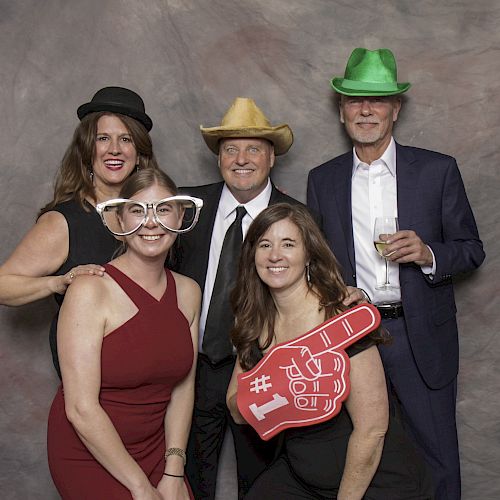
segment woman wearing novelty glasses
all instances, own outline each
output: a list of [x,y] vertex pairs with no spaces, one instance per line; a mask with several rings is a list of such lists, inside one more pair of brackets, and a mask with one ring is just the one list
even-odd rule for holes
[[193,229],[203,201],[187,196],[176,196],[177,189],[172,180],[161,171],[149,169],[135,174],[124,183],[119,198],[99,204],[97,209],[106,227],[122,239],[123,253],[104,266],[105,273],[101,280],[82,275],[68,290],[60,314],[58,326],[58,343],[62,377],[62,384],[52,404],[48,426],[48,445],[49,465],[54,482],[63,499],[111,498],[145,500],[193,498],[184,476],[185,453],[192,412],[201,290],[193,280],[165,269],[164,262],[178,234]]

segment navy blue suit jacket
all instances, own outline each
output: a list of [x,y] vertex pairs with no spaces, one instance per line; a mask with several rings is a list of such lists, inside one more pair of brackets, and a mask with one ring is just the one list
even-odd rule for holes
[[[434,152],[396,144],[398,220],[400,229],[414,230],[421,239],[433,249],[436,263],[436,273],[433,280],[425,276],[416,264],[400,264],[400,282],[403,307],[410,343],[419,370],[428,387],[436,389],[443,387],[456,377],[458,370],[458,337],[452,276],[477,268],[485,258],[474,218],[455,159],[449,156]],[[356,286],[356,276],[351,207],[351,185],[353,156],[352,151],[332,160],[312,170],[309,175],[307,205],[322,216],[323,231],[343,270],[345,283]]]

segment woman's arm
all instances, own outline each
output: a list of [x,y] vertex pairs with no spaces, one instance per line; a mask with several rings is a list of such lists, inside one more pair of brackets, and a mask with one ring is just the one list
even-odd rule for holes
[[[189,278],[174,273],[176,284],[179,308],[189,322],[194,355],[192,366],[189,373],[173,390],[165,418],[165,432],[166,448],[177,448],[184,451],[186,450],[191,424],[194,401],[195,380],[198,348],[199,320],[201,304],[201,291],[197,283]],[[165,499],[189,498],[188,492],[183,479],[184,473],[184,460],[181,456],[173,454],[166,457],[165,473],[171,475],[164,475],[157,487]]]
[[63,265],[67,258],[69,250],[69,232],[66,220],[63,215],[54,211],[43,214],[35,225],[26,235],[5,263],[0,268],[0,304],[11,306],[20,306],[46,297],[54,293],[63,294],[77,274],[94,274],[102,276],[104,269],[100,266],[92,264],[76,267],[69,272],[62,276],[50,276]]
[[238,357],[235,364],[232,375],[230,383],[228,387],[226,398],[226,403],[233,419],[237,424],[246,424],[246,421],[240,412],[237,405],[237,395],[238,383],[237,378],[240,373],[243,373]]
[[350,378],[351,390],[346,405],[354,428],[349,440],[345,465],[337,499],[342,500],[354,500],[362,498],[372,479],[379,464],[383,448],[385,435],[388,425],[388,399],[385,378],[381,360],[377,348],[373,346],[351,358],[351,365]]
[[88,277],[82,277],[69,289],[61,309],[58,324],[58,347],[64,391],[65,408],[68,419],[72,424],[81,440],[98,462],[130,491],[134,499],[161,499],[159,492],[153,488],[144,472],[127,451],[110,419],[99,403],[101,380],[101,350],[106,324],[106,309],[113,302],[108,283]]

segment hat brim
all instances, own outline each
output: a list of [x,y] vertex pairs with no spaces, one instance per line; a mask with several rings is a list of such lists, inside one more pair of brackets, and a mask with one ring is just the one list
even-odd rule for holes
[[275,155],[281,155],[287,152],[293,143],[293,134],[289,126],[285,124],[273,127],[246,127],[242,128],[226,127],[217,127],[205,128],[200,125],[200,130],[205,141],[210,150],[215,154],[219,154],[219,140],[226,138],[255,138],[266,139],[273,143]]
[[344,85],[345,78],[333,78],[330,82],[332,87],[337,93],[348,96],[358,96],[362,97],[379,96],[386,96],[402,94],[408,90],[411,86],[409,82],[401,83],[389,84],[373,82],[357,82],[356,88],[352,88],[352,86]]
[[119,105],[89,102],[80,106],[77,110],[77,115],[80,120],[90,113],[107,111],[112,113],[116,113],[131,117],[143,124],[148,132],[152,129],[153,123],[150,117],[146,114],[130,108]]

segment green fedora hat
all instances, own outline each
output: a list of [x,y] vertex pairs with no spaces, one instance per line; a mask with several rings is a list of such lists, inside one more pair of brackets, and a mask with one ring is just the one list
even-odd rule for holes
[[334,77],[331,81],[331,85],[336,92],[349,96],[386,96],[400,94],[406,92],[410,87],[411,83],[397,83],[397,70],[395,58],[391,50],[383,48],[371,51],[364,48],[356,48],[353,51],[347,63],[344,77]]

